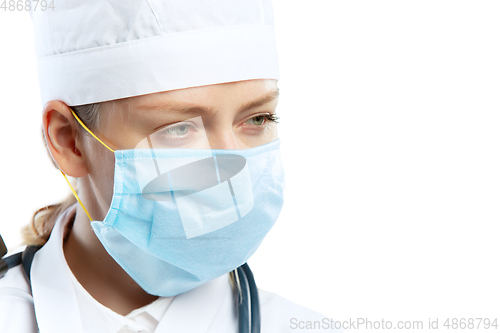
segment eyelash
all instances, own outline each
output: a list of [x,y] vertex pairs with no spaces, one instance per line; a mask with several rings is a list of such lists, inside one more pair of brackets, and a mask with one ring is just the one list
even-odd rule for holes
[[273,114],[268,114],[266,117],[267,120],[277,123],[279,123],[278,119],[279,120],[280,119],[277,115]]

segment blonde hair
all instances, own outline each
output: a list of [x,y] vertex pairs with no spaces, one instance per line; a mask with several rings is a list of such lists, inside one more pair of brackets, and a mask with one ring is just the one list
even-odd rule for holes
[[[72,193],[65,199],[59,203],[40,208],[34,214],[31,223],[22,228],[22,234],[23,242],[30,247],[31,245],[40,246],[44,245],[47,241],[51,233],[55,223],[60,214],[72,205],[77,202]],[[97,128],[99,123],[99,103],[95,103],[71,107],[87,127],[91,129]],[[42,129],[42,135],[48,152],[47,143]],[[51,157],[53,164],[57,169],[57,165]],[[76,191],[76,184],[72,184]]]

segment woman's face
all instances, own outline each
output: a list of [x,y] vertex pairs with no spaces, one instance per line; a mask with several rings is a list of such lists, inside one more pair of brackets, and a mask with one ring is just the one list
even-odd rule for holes
[[[276,108],[278,101],[277,80],[261,79],[196,87],[151,94],[102,103],[99,109],[99,121],[93,131],[101,140],[114,150],[122,150],[140,148],[161,148],[246,149],[269,143],[277,138]],[[94,198],[98,199],[101,215],[106,213],[112,198],[114,167],[114,155],[90,135],[85,135],[83,139],[84,153],[87,158],[87,164]]]

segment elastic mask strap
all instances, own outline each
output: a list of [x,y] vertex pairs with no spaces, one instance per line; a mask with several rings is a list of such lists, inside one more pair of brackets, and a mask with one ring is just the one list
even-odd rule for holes
[[[92,136],[105,147],[109,150],[114,153],[114,150],[112,149],[108,146],[101,140],[85,125],[74,111],[70,108],[71,111],[74,117],[83,128]],[[60,170],[71,190],[74,196],[83,209],[90,221],[94,221],[93,220],[88,211],[78,196],[76,192],[65,174],[62,170]]]
[[94,221],[93,220],[89,213],[80,199],[77,194],[67,177],[62,170],[60,170],[70,188],[74,196],[77,200],[85,212],[88,217],[90,221]]
[[73,110],[73,109],[70,108],[70,109],[72,113],[75,118],[84,129],[99,142],[105,147],[112,152],[114,152],[115,151],[108,146],[101,140],[87,127]]

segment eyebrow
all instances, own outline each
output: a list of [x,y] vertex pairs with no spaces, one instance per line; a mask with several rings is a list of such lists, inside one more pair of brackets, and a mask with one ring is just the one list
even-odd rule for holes
[[[166,103],[150,104],[142,104],[136,107],[138,109],[147,110],[166,110],[170,112],[186,113],[193,114],[215,114],[217,111],[212,108],[208,108],[200,105],[194,106],[188,106],[183,103],[175,101],[170,101]],[[241,113],[258,107],[266,104],[275,100],[279,97],[279,89],[276,89],[244,105],[239,109],[237,113]]]

